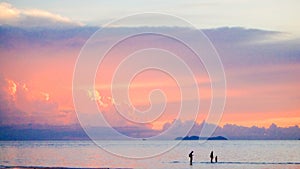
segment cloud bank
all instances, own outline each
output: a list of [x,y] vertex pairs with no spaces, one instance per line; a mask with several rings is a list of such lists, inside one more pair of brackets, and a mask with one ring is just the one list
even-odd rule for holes
[[[0,140],[88,140],[90,139],[81,127],[77,125],[67,126],[56,126],[38,125],[27,125],[5,126],[0,126]],[[228,124],[222,127],[218,126],[217,125],[217,129],[213,135],[214,136],[224,136],[231,140],[296,140],[300,139],[300,130],[299,126],[283,127],[278,127],[277,125],[273,124],[268,127],[259,127],[255,126],[249,127],[235,125],[231,124]],[[149,128],[141,127],[129,127],[124,127],[114,128],[122,134],[136,139],[152,138],[151,137],[159,134],[165,130],[154,130]],[[88,129],[96,134],[94,138],[102,140],[121,139],[121,137],[111,134],[109,129],[105,127],[94,127]],[[192,121],[182,122],[177,121],[175,126],[179,132],[173,133],[169,133],[159,139],[173,140],[178,137],[184,137],[177,134],[187,130],[184,128],[190,125],[186,124]],[[214,126],[214,124],[208,124],[203,122],[201,123],[194,123],[194,127],[190,131],[187,136],[198,136],[201,130],[204,125]],[[170,123],[164,125],[171,125]]]

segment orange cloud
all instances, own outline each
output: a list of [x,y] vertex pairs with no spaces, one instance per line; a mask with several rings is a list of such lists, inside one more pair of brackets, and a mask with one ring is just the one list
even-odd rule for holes
[[9,19],[11,19],[19,17],[20,11],[18,9],[14,8],[13,8],[11,4],[5,2],[1,2],[0,5],[0,20]]
[[17,86],[15,82],[13,80],[5,79],[8,83],[8,91],[9,93],[13,98],[14,101],[16,96],[15,95],[17,91]]
[[28,27],[41,26],[63,26],[61,25],[68,26],[83,26],[83,24],[79,22],[72,21],[72,20],[66,17],[64,17],[60,15],[51,13],[47,11],[36,9],[18,9],[14,7],[10,4],[5,2],[1,2],[0,5],[0,23],[3,24],[7,24],[17,26],[24,26]]

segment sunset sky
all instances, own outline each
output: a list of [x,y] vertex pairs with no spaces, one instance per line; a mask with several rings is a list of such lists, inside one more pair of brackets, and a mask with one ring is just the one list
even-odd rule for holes
[[[273,123],[283,127],[300,125],[300,24],[300,1],[296,0],[279,1],[269,0],[262,1],[258,0],[244,1],[238,0],[168,1],[145,1],[135,0],[127,2],[123,1],[62,1],[58,0],[48,1],[29,0],[25,1],[0,1],[0,126],[31,124],[60,126],[78,124],[72,97],[72,81],[76,60],[82,47],[90,36],[100,27],[111,21],[125,16],[143,12],[151,12],[166,13],[178,16],[188,21],[204,32],[212,43],[218,53],[223,64],[227,84],[225,109],[219,125],[232,124],[247,126],[269,127]],[[122,61],[123,55],[129,54],[133,47],[141,48],[146,44],[160,45],[166,48],[177,49],[177,44],[164,40],[159,40],[154,37],[138,39],[144,43],[134,44],[135,40],[119,46],[126,52],[112,51],[102,63],[97,73],[95,81],[95,90],[81,86],[86,95],[92,101],[96,101],[104,116],[111,125],[116,127],[133,125],[117,113],[115,106],[116,102],[110,92],[110,82],[117,65]],[[162,129],[176,119],[180,100],[180,94],[175,79],[159,71],[152,71],[141,72],[133,80],[129,88],[130,98],[134,107],[144,111],[150,106],[148,95],[153,89],[160,89],[165,92],[166,108],[160,118],[144,125],[152,129]],[[181,51],[189,66],[198,72],[195,76],[199,89],[199,94],[202,100],[196,121],[199,123],[205,120],[209,107],[211,94],[210,81],[203,65],[192,57],[188,58],[188,53]],[[158,30],[168,29],[185,32],[187,37],[193,42],[195,32],[184,28],[180,29],[173,27],[164,28],[169,24],[154,25],[150,19],[144,25],[132,23],[131,27],[118,27],[111,31],[111,37],[115,31],[120,33],[137,29],[145,29],[145,26],[156,26]],[[187,111],[185,116],[179,120],[186,121],[192,119]],[[165,101],[154,97],[153,103],[160,104]],[[151,57],[144,53],[139,53],[145,57]],[[106,41],[101,38],[101,44]],[[128,112],[132,110],[123,110]]]

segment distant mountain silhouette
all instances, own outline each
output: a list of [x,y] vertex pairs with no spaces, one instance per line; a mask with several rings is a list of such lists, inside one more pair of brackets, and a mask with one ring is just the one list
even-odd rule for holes
[[184,137],[178,137],[174,140],[228,140],[228,139],[222,136],[210,137],[206,137],[192,136],[186,136]]

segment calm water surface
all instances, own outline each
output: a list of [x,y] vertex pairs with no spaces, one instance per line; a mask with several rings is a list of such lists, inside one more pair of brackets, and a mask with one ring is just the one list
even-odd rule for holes
[[[0,164],[2,167],[7,166],[31,166],[54,167],[90,167],[95,168],[100,167],[123,168],[133,168],[158,169],[173,168],[178,169],[205,168],[260,168],[265,169],[269,168],[280,169],[300,169],[300,141],[293,141],[208,141],[204,143],[197,141],[184,141],[169,151],[151,158],[141,159],[131,159],[118,156],[108,153],[96,145],[91,141],[4,141],[0,142]],[[132,156],[144,157],[156,153],[161,150],[165,150],[174,145],[175,141],[153,141],[148,140],[144,141],[99,141],[103,148],[116,152]],[[218,163],[210,164],[209,155],[211,150],[218,156]],[[189,166],[188,155],[192,149],[194,152],[194,162],[193,166]]]

